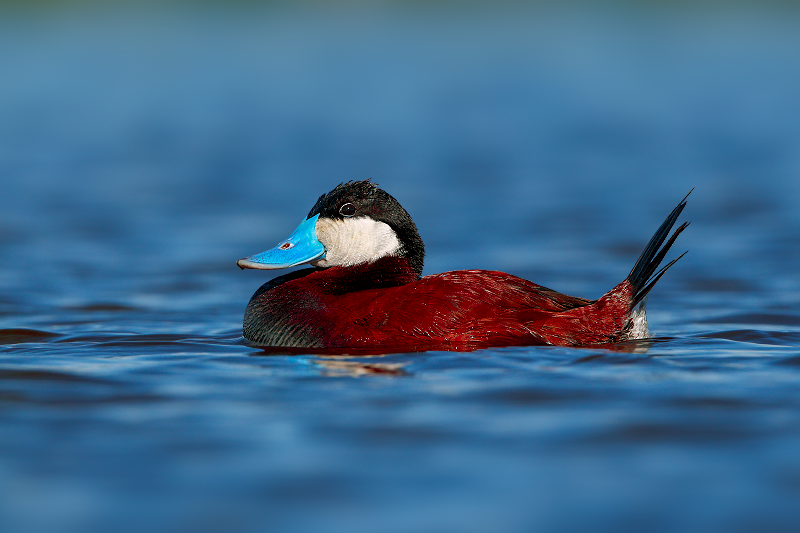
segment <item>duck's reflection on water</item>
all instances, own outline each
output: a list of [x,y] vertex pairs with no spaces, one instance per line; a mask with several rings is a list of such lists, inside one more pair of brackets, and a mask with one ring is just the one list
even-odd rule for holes
[[[330,376],[349,376],[356,377],[368,375],[395,376],[406,376],[411,375],[402,368],[408,363],[391,363],[367,362],[353,359],[349,356],[329,356],[325,357],[316,357],[310,360],[321,369],[323,375]],[[381,356],[367,356],[372,358],[383,357]]]
[[301,356],[320,370],[322,376],[351,376],[356,377],[368,375],[397,376],[407,376],[412,375],[403,369],[409,362],[376,362],[381,358],[404,353],[410,353],[406,350],[395,350],[375,348],[336,348],[318,349],[279,347],[257,347],[261,350],[251,355],[256,356]]
[[[398,376],[408,376],[413,375],[404,369],[410,362],[375,362],[380,358],[406,354],[410,357],[432,351],[469,352],[488,348],[479,344],[450,343],[445,345],[439,343],[434,346],[394,347],[348,348],[321,348],[317,349],[282,347],[258,347],[260,351],[252,354],[256,356],[302,356],[321,370],[323,376],[340,376],[347,375],[355,377],[369,375]],[[602,353],[582,357],[576,362],[584,362],[604,358],[615,353],[634,356],[646,354],[654,343],[664,339],[651,338],[586,348],[592,350],[602,348]]]

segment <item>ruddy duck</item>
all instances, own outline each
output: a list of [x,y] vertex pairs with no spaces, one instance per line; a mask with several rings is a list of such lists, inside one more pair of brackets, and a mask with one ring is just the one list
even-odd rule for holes
[[489,347],[533,345],[605,346],[649,336],[643,302],[657,281],[683,254],[657,271],[671,245],[689,223],[684,223],[666,240],[686,204],[686,197],[678,204],[651,239],[627,278],[599,299],[591,300],[565,295],[512,275],[496,271],[474,270],[455,271],[423,276],[424,244],[411,217],[395,199],[369,180],[345,182],[320,197],[305,219],[291,236],[270,250],[236,262],[243,269],[281,269],[309,263],[315,267],[299,270],[269,281],[257,290],[248,304],[243,323],[243,336],[256,346],[328,350],[343,349],[382,351],[465,350]]

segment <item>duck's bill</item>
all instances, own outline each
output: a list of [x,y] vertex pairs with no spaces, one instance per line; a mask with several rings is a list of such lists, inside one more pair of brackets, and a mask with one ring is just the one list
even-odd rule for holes
[[304,220],[288,238],[280,243],[274,248],[253,256],[238,260],[237,264],[240,268],[263,269],[267,270],[287,268],[307,263],[324,258],[325,254],[325,248],[317,238],[315,226],[319,215]]

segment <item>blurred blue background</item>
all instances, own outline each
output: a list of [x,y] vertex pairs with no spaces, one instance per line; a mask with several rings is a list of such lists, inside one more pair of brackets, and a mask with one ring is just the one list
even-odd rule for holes
[[[794,3],[520,2],[99,3],[20,2],[0,4],[0,519],[3,531],[171,530],[188,527],[231,530],[516,531],[606,528],[657,531],[796,531],[800,520],[794,508],[800,485],[800,413],[796,396],[800,339],[800,12]],[[509,271],[568,294],[597,298],[623,278],[666,213],[693,187],[685,217],[694,222],[675,247],[690,252],[651,293],[650,331],[661,339],[646,356],[627,357],[603,351],[533,348],[363,358],[263,357],[240,342],[243,307],[269,273],[239,271],[234,261],[272,246],[291,232],[319,196],[343,180],[372,178],[407,207],[427,244],[426,274],[469,267]]]

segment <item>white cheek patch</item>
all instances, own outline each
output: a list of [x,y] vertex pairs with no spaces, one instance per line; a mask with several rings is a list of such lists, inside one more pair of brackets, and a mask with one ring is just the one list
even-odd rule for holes
[[311,263],[312,265],[320,267],[349,266],[375,261],[383,257],[396,254],[400,251],[401,245],[395,233],[390,226],[383,222],[376,221],[367,217],[337,219],[319,218],[315,226],[317,237],[326,249],[325,258]]

